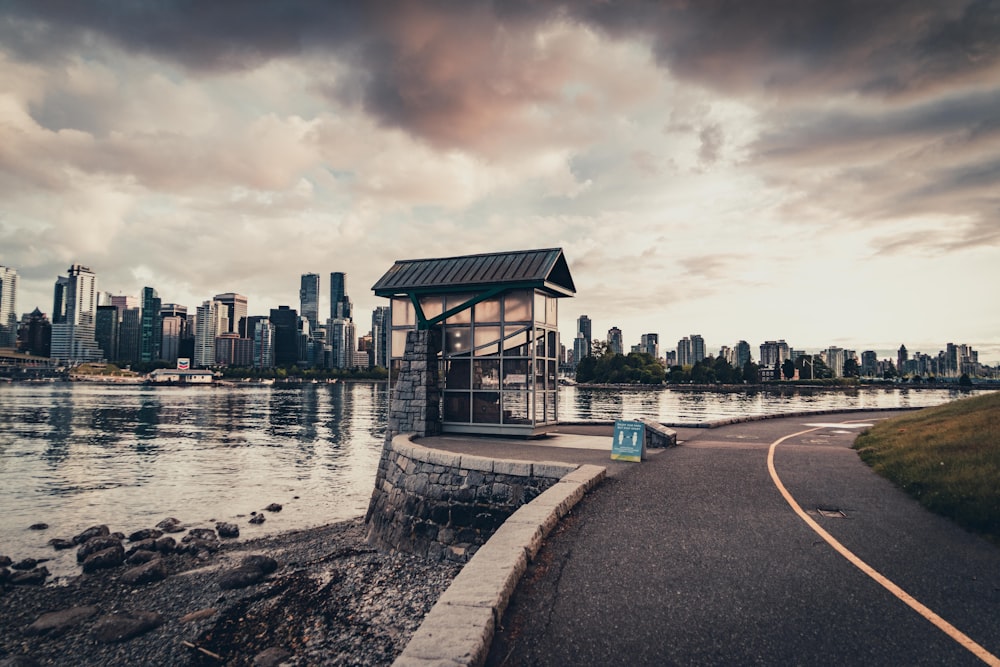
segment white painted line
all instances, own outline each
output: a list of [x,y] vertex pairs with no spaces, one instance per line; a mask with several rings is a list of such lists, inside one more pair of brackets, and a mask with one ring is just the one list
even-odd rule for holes
[[[828,425],[824,424],[814,428],[787,435],[772,442],[769,448],[767,463],[769,472],[774,484],[795,513],[815,532],[847,560],[903,602],[985,663],[993,667],[1000,667],[1000,658],[994,655],[911,596],[890,580],[862,560],[816,523],[801,507],[779,479],[774,463],[774,456],[777,446],[788,439],[812,432]],[[854,426],[846,424],[837,424],[838,427]]]
[[808,423],[804,426],[819,428],[859,429],[862,428],[869,428],[874,425],[870,423]]

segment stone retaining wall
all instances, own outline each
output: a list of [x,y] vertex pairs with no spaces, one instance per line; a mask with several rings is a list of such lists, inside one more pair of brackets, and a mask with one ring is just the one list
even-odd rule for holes
[[386,444],[376,478],[376,485],[366,518],[369,525],[368,541],[377,548],[410,552],[435,560],[467,561],[519,507],[531,501],[578,467],[559,463],[501,460],[429,449],[411,441],[412,433],[394,437]]

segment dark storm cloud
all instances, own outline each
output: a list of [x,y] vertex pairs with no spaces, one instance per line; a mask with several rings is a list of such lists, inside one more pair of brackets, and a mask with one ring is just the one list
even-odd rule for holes
[[330,52],[355,65],[350,74],[329,87],[328,94],[360,102],[383,122],[439,142],[458,144],[487,129],[523,106],[544,98],[560,83],[523,70],[534,49],[531,37],[553,21],[581,22],[616,38],[648,40],[661,64],[674,75],[732,94],[807,96],[849,92],[881,97],[919,96],[994,74],[1000,59],[1000,2],[993,0],[948,3],[799,0],[760,2],[731,1],[621,2],[322,2],[308,1],[204,2],[196,0],[101,1],[81,3],[74,0],[16,0],[8,4],[0,26],[0,42],[22,57],[44,61],[101,35],[128,51],[168,59],[190,70],[205,72],[254,68],[274,58]]

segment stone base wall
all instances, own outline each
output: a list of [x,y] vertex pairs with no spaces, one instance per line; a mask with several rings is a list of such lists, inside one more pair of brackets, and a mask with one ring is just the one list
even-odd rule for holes
[[428,449],[411,441],[411,435],[399,435],[386,444],[366,520],[369,543],[381,549],[407,551],[435,560],[467,561],[519,507],[529,502],[578,467],[563,464],[500,460]]

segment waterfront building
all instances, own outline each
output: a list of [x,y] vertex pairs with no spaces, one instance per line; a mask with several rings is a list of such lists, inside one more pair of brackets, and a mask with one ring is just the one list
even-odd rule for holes
[[573,353],[573,365],[575,366],[579,364],[582,359],[589,355],[590,350],[588,346],[587,340],[582,332],[578,332],[574,340]]
[[120,313],[115,305],[98,305],[97,310],[95,329],[95,338],[103,353],[104,358],[109,361],[116,361],[118,357],[118,346],[120,322]]
[[143,287],[142,296],[141,330],[140,339],[140,359],[144,362],[152,362],[160,359],[162,336],[161,301],[155,289],[151,287]]
[[15,269],[0,265],[0,348],[16,348],[18,327],[17,308],[18,274]]
[[342,272],[331,272],[331,304],[330,319],[352,319],[352,307],[350,299],[346,292],[346,274]]
[[650,355],[655,359],[659,359],[659,355],[658,334],[654,333],[648,333],[642,335],[640,339],[640,347],[641,351]]
[[873,377],[877,375],[878,358],[876,352],[872,350],[867,350],[862,352],[860,370],[861,375],[867,377]]
[[702,336],[697,334],[693,334],[690,336],[691,346],[691,363],[693,364],[705,359],[707,355],[706,350],[705,342]]
[[232,333],[229,328],[228,309],[226,305],[213,299],[204,301],[197,309],[196,313],[194,355],[194,366],[207,369],[216,363],[216,351],[215,347],[216,339],[223,333]]
[[[403,360],[407,333],[415,329],[441,331],[439,362],[443,375],[441,409],[443,431],[448,432],[533,435],[546,425],[558,423],[558,385],[557,364],[560,348],[558,329],[558,299],[574,295],[575,288],[561,248],[497,253],[444,258],[399,261],[372,287],[376,295],[391,298],[392,332],[390,377],[394,378]],[[587,346],[585,319],[581,318],[577,335],[578,348]]]
[[187,307],[176,304],[163,304],[160,311],[161,327],[161,358],[174,364],[178,358],[187,356],[180,354],[182,341],[189,337],[187,317]]
[[832,346],[825,351],[825,362],[832,371],[833,377],[838,378],[843,377],[844,363],[847,357],[844,349],[834,346]]
[[329,337],[329,345],[331,356],[329,362],[329,367],[340,369],[352,368],[354,363],[354,353],[356,349],[356,332],[354,323],[348,319],[337,318],[328,321],[327,330]]
[[20,348],[29,354],[44,357],[50,357],[51,333],[51,323],[46,315],[36,307],[32,312],[22,319]]
[[735,350],[728,346],[724,345],[720,347],[718,356],[732,366],[735,366],[736,362],[736,357]]
[[577,333],[583,336],[585,342],[585,346],[583,354],[577,358],[577,362],[585,356],[590,356],[592,353],[592,321],[586,314],[580,315],[577,321]]
[[253,339],[244,338],[234,332],[225,332],[215,338],[215,365],[241,368],[247,368],[253,365],[254,349]]
[[319,326],[319,307],[320,285],[320,275],[315,273],[301,274],[299,295],[300,301],[300,314],[309,320],[310,326],[310,330],[314,335]]
[[73,264],[69,269],[63,291],[64,321],[53,325],[51,355],[62,363],[69,364],[101,360],[102,353],[96,342],[95,333],[97,301],[97,277],[89,268],[79,264]]
[[120,310],[120,318],[118,348],[118,356],[117,360],[128,364],[141,362],[141,307],[132,307]]
[[223,309],[226,320],[226,329],[218,333],[237,333],[242,337],[246,337],[246,319],[248,311],[248,304],[247,297],[240,294],[232,293],[223,293],[215,296],[213,300],[219,303]]
[[791,358],[790,350],[788,345],[783,339],[776,341],[766,341],[760,345],[760,366],[772,368],[776,366],[780,366],[786,360]]
[[69,278],[64,276],[59,276],[54,286],[53,303],[53,307],[51,321],[52,325],[63,323],[66,319],[66,311],[67,291],[69,288]]
[[389,364],[389,352],[391,328],[391,312],[389,306],[379,306],[374,309],[372,317],[372,329],[373,361],[374,365],[379,367],[388,368]]
[[747,363],[752,362],[751,348],[747,341],[743,340],[740,340],[735,347],[735,366],[741,369],[745,367]]
[[277,366],[290,366],[297,363],[299,358],[298,347],[298,339],[300,320],[296,310],[284,305],[275,309],[271,309],[269,319],[274,329],[274,339],[273,343],[274,353],[273,363]]
[[623,336],[621,330],[617,327],[613,327],[608,330],[607,338],[608,348],[611,353],[616,354],[624,354]]
[[253,332],[253,355],[252,364],[254,368],[271,368],[274,366],[273,351],[274,328],[269,319],[265,317],[249,318],[248,322],[253,322],[247,326],[252,326]]
[[897,371],[900,375],[904,375],[904,370],[906,363],[908,360],[908,352],[905,345],[901,345],[897,352],[896,367]]
[[676,351],[676,364],[682,367],[686,366],[690,366],[694,364],[693,357],[692,346],[690,338],[686,336],[678,341]]

